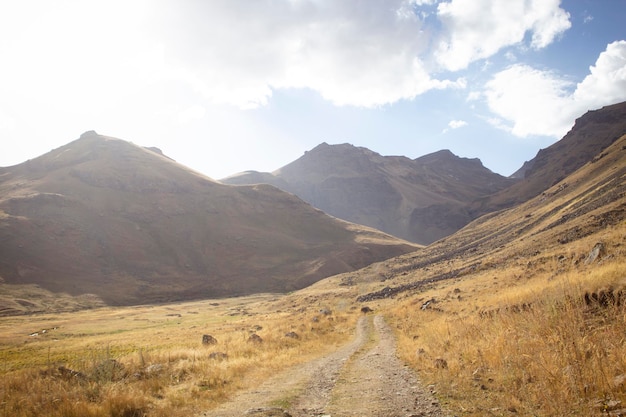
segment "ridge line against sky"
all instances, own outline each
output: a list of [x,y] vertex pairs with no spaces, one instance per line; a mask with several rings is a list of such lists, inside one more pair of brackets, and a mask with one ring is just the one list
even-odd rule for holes
[[478,157],[492,171],[509,176],[528,159],[566,134],[577,118],[589,110],[626,100],[626,2],[622,0],[344,0],[179,0],[108,0],[29,0],[0,2],[0,166],[15,165],[66,144],[88,129],[150,147],[156,146],[173,159],[217,179],[245,170],[273,171],[289,163],[322,142],[355,144],[384,155],[401,155],[414,158],[446,148],[462,157]]

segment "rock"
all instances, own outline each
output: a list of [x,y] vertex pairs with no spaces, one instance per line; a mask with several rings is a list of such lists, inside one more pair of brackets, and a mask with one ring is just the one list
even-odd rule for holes
[[135,378],[140,380],[145,379],[152,377],[157,376],[162,372],[164,368],[162,364],[152,364],[137,372],[132,375]]
[[148,376],[159,374],[163,369],[163,365],[156,363],[158,364],[153,364],[146,367],[144,371],[147,377]]
[[292,417],[288,412],[281,408],[273,407],[268,407],[266,408],[259,408],[251,409],[245,412],[245,415],[255,416],[262,417]]
[[440,369],[447,369],[448,367],[447,361],[445,359],[441,358],[437,358],[434,360],[434,364],[435,368]]
[[259,335],[255,334],[251,334],[247,340],[249,343],[260,344],[264,341],[263,340]]
[[209,354],[209,359],[218,360],[224,360],[228,359],[228,354],[227,354],[223,352],[213,352]]
[[590,264],[594,262],[597,258],[603,256],[605,252],[605,248],[604,243],[600,242],[598,242],[592,249],[587,257],[584,262],[586,264]]
[[361,312],[365,314],[372,312],[374,311],[368,306],[365,306],[361,308]]
[[626,292],[622,289],[618,289],[611,287],[598,289],[594,292],[586,292],[584,295],[584,301],[587,306],[607,307],[612,306],[618,306],[623,305],[626,297]]
[[286,332],[285,337],[286,337],[294,339],[300,339],[300,336],[295,332],[292,331],[287,333]]
[[617,400],[610,400],[605,403],[605,410],[608,411],[616,410],[616,409],[621,407],[621,401]]
[[61,376],[66,379],[72,379],[76,380],[83,381],[87,379],[87,376],[81,372],[70,369],[63,366],[59,366],[58,370]]
[[613,385],[616,389],[617,388],[623,387],[626,381],[626,374],[621,374],[613,378]]
[[210,335],[206,335],[206,334],[202,336],[202,344],[205,345],[213,345],[218,343],[217,339]]

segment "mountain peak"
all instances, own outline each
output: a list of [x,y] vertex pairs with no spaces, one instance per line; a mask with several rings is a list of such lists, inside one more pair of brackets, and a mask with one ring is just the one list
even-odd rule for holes
[[305,151],[305,155],[308,154],[322,154],[335,153],[333,154],[343,155],[348,153],[375,155],[381,156],[365,147],[359,147],[349,143],[333,144],[328,144],[327,142],[323,142],[309,151]]
[[82,139],[85,138],[101,136],[94,130],[89,130],[80,135],[81,140]]
[[[497,191],[510,184],[510,180],[495,174],[483,166],[479,159],[460,158],[447,149],[414,160],[401,156],[383,156],[364,147],[358,147],[348,143],[332,145],[323,142],[295,161],[269,174],[247,173],[221,180],[229,184],[250,184],[266,182],[290,192],[329,214],[353,222],[366,225],[417,243],[429,243],[456,230],[471,220],[469,214],[464,212],[460,207],[472,200]],[[433,212],[447,211],[454,219],[453,223],[442,220],[436,225],[422,213],[413,214],[415,210],[425,209],[434,205],[438,205]],[[429,223],[428,231],[419,221]]]
[[371,263],[414,250],[416,246],[376,231],[337,220],[293,196],[274,187],[252,186],[236,187],[217,183],[152,151],[123,140],[105,137],[90,130],[78,139],[37,158],[4,170],[0,176],[0,276],[10,284],[36,283],[51,291],[98,294],[108,304],[134,304],[263,292],[291,291],[308,285],[324,277],[366,266]]
[[448,149],[444,149],[437,151],[430,154],[430,155],[434,156],[449,157],[458,157],[457,155],[452,152]]

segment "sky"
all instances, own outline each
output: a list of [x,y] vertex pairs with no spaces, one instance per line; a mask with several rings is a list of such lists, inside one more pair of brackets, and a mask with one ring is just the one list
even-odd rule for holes
[[542,149],[561,139],[584,112],[626,100],[626,0],[101,0],[0,0],[0,166],[12,166],[67,144],[89,129],[144,146],[158,146],[167,156],[216,180],[246,170],[273,171],[291,162],[321,143],[350,143],[386,155],[403,155],[413,159],[445,148],[462,157],[478,158],[491,170],[508,177]]

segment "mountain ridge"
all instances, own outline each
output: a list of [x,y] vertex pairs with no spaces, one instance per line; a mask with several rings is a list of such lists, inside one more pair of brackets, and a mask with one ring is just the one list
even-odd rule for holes
[[329,275],[362,267],[378,260],[415,250],[417,246],[374,230],[330,217],[294,196],[269,185],[235,187],[221,184],[158,153],[122,140],[87,132],[75,141],[22,164],[0,170],[0,276],[8,284],[36,284],[53,291],[74,294],[96,293],[109,304],[129,304],[266,292],[283,292],[301,288]]
[[313,205],[336,217],[367,225],[414,242],[427,245],[452,234],[473,220],[485,214],[511,207],[529,200],[572,173],[595,157],[626,132],[626,102],[588,111],[577,119],[573,127],[563,138],[547,148],[539,150],[536,156],[507,178],[489,171],[478,158],[462,158],[445,149],[413,159],[402,156],[383,156],[369,149],[348,144],[330,145],[324,141],[296,160],[272,172],[245,172],[225,178],[221,182],[232,184],[269,183],[294,194]]
[[[460,158],[448,150],[443,150],[413,159],[403,156],[383,156],[366,148],[347,144],[330,145],[324,142],[310,150],[296,160],[270,173],[252,171],[236,174],[220,181],[227,184],[243,184],[268,183],[295,194],[312,205],[334,216],[353,222],[367,225],[407,240],[422,244],[428,244],[455,231],[471,220],[470,214],[465,208],[471,201],[503,189],[515,181],[496,174],[484,167],[478,158]],[[443,209],[450,213],[449,221],[440,219],[434,224],[429,213],[433,211],[439,212]]]
[[538,195],[546,189],[557,183],[599,155],[626,132],[626,101],[589,111],[577,118],[573,127],[563,138],[547,148],[539,150],[534,158],[527,162],[513,175],[522,178],[519,182],[475,204],[471,209],[478,214],[514,206]]

